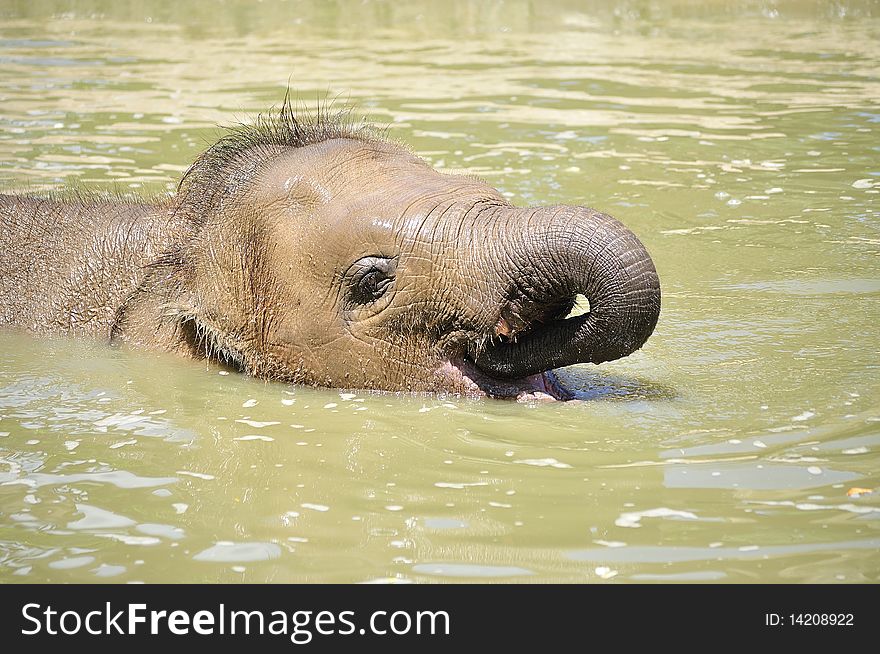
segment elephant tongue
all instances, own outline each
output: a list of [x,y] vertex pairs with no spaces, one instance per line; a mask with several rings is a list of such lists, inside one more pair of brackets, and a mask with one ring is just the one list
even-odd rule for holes
[[457,358],[445,364],[442,372],[461,379],[472,394],[505,399],[516,399],[520,401],[530,401],[535,400],[546,401],[571,399],[572,395],[562,387],[554,374],[550,371],[536,374],[517,379],[502,379],[488,375],[468,360]]

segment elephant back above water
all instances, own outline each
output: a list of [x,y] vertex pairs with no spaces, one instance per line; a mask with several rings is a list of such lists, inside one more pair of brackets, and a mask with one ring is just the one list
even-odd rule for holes
[[[0,195],[0,324],[39,333],[82,335],[224,362],[257,377],[319,386],[527,398],[567,398],[551,370],[576,363],[600,363],[629,355],[641,347],[655,327],[660,311],[660,283],[649,253],[635,235],[614,218],[582,206],[515,207],[494,188],[474,178],[437,172],[414,154],[365,125],[325,112],[299,120],[287,102],[279,110],[258,119],[255,125],[234,128],[198,158],[184,175],[174,197],[153,202],[109,199],[84,194],[52,198]],[[568,318],[578,294],[588,298],[589,312]]]

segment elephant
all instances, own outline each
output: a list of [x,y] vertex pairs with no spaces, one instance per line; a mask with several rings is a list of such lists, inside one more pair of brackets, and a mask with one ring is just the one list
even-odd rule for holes
[[[552,370],[577,363],[602,363],[629,355],[641,347],[654,330],[660,311],[660,281],[647,249],[631,231],[613,217],[583,206],[516,207],[495,188],[472,176],[439,172],[383,131],[327,107],[303,116],[286,101],[249,124],[230,128],[187,169],[172,196],[154,200],[80,192],[45,196],[0,194],[0,325],[40,334],[67,334],[216,361],[258,378],[322,387],[520,399],[571,399]],[[578,295],[586,296],[590,309],[581,315],[569,315]]]

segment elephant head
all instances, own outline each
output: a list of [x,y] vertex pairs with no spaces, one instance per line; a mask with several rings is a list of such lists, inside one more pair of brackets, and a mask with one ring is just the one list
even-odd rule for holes
[[[232,131],[200,157],[187,172],[168,211],[185,224],[173,248],[154,264],[149,292],[161,298],[163,320],[172,323],[194,353],[231,362],[254,376],[321,386],[507,397],[566,396],[550,370],[575,363],[600,363],[629,355],[641,347],[654,329],[660,310],[660,283],[648,251],[631,231],[608,215],[581,206],[515,207],[491,186],[473,177],[439,173],[405,148],[367,127],[322,114],[300,122],[286,103],[279,112]],[[567,318],[578,294],[590,301],[587,314]]]

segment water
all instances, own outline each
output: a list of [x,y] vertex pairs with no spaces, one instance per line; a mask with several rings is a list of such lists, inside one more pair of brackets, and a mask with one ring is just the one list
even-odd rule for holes
[[0,190],[88,187],[149,195],[167,193],[190,161],[228,124],[279,102],[289,81],[305,105],[339,94],[442,170],[467,170],[490,181],[517,203],[581,203],[611,212],[634,229],[654,255],[664,287],[663,315],[648,346],[626,360],[564,373],[586,400],[577,404],[537,405],[318,390],[268,384],[164,355],[121,351],[90,343],[0,334],[0,581],[251,581],[877,582],[880,577],[880,409],[878,405],[880,121],[880,22],[876,2],[628,2],[613,10],[602,3],[249,3],[95,2],[7,2],[0,9]]

